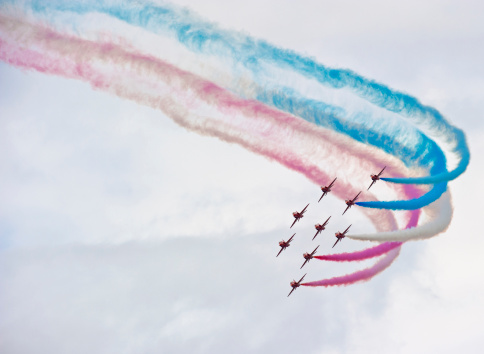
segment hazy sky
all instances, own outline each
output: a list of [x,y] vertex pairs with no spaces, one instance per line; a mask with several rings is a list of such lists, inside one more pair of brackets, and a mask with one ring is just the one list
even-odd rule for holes
[[[448,232],[428,241],[405,244],[395,264],[369,282],[338,288],[300,288],[288,299],[289,281],[304,274],[298,269],[311,242],[295,244],[276,259],[279,241],[290,236],[291,212],[319,199],[319,188],[303,176],[234,145],[186,131],[159,112],[93,89],[85,83],[19,70],[0,62],[0,299],[0,352],[7,353],[430,353],[481,352],[483,344],[484,241],[481,235],[484,159],[484,103],[484,30],[482,1],[432,1],[420,2],[356,1],[203,1],[179,1],[206,19],[314,57],[326,65],[351,69],[410,94],[441,111],[451,122],[466,132],[471,151],[471,163],[466,173],[450,184],[455,214]],[[345,274],[372,265],[372,261],[355,264],[334,264],[313,260],[307,266],[309,281]],[[342,201],[331,197],[307,212],[308,223],[298,223],[299,233],[313,233],[313,223],[341,208]],[[372,227],[356,208],[341,220],[360,224],[361,231]],[[338,245],[340,251],[350,251],[372,245],[346,239]],[[321,237],[321,249],[328,252],[334,239]]]

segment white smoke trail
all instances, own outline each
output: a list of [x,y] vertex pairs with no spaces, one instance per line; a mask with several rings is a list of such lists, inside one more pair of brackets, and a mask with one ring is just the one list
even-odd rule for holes
[[425,221],[417,227],[398,231],[399,232],[381,232],[370,234],[358,234],[352,235],[348,234],[347,237],[355,240],[376,241],[380,242],[389,241],[397,241],[401,242],[427,239],[435,236],[447,230],[453,213],[450,191],[448,189],[440,199],[427,206],[422,209],[425,215]]

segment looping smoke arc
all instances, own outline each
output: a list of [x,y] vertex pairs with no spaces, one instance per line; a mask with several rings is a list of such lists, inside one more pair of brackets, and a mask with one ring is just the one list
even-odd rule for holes
[[[349,275],[301,284],[307,286],[324,286],[345,285],[369,279],[388,267],[399,254],[402,242],[431,237],[446,230],[453,213],[446,183],[464,172],[469,162],[469,152],[464,133],[451,125],[437,110],[423,105],[415,98],[391,89],[348,70],[332,69],[296,53],[241,34],[220,29],[215,25],[201,20],[186,10],[168,6],[116,1],[84,1],[79,3],[68,1],[27,1],[21,4],[8,0],[2,7],[6,15],[0,15],[0,59],[14,66],[87,82],[93,87],[159,110],[187,129],[240,145],[253,152],[267,157],[303,174],[314,183],[322,185],[337,173],[351,176],[356,169],[378,170],[384,165],[390,177],[383,178],[402,200],[380,201],[370,193],[365,195],[366,201],[357,203],[379,232],[368,235],[347,235],[353,239],[385,242],[380,245],[356,252],[314,257],[325,261],[357,261],[382,256],[372,267]],[[62,17],[75,15],[80,22],[92,12],[125,22],[125,31],[112,34],[122,38],[132,25],[161,37],[174,38],[180,47],[193,53],[193,63],[185,64],[189,69],[178,67],[158,53],[147,53],[136,47],[136,43],[121,45],[114,41],[85,39],[80,27],[68,30],[58,22]],[[308,80],[319,85],[320,98],[309,97],[279,79],[279,71],[288,72],[294,80]],[[334,187],[333,193],[341,199],[359,191],[363,182],[360,178],[344,179]],[[346,107],[323,93],[329,89],[357,101],[364,109]],[[399,230],[392,210],[408,210],[408,221],[404,230]],[[448,172],[446,155],[442,149],[458,158],[457,166]],[[429,218],[419,224],[420,208]],[[206,61],[221,63],[208,68],[203,65]]]

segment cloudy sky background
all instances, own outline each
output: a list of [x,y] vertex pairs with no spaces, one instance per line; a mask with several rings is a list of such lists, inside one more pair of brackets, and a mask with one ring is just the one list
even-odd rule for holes
[[[291,1],[177,1],[226,28],[238,30],[311,56],[330,66],[348,68],[413,95],[440,110],[451,122],[466,131],[471,151],[471,163],[466,173],[450,184],[455,212],[449,231],[431,240],[406,244],[395,264],[369,282],[340,288],[299,288],[288,300],[289,282],[300,275],[301,254],[314,245],[301,239],[276,259],[277,242],[290,236],[291,212],[319,199],[319,188],[300,175],[236,146],[183,130],[159,112],[95,90],[85,83],[19,70],[0,62],[0,290],[0,351],[7,353],[241,353],[296,352],[319,353],[364,352],[429,353],[479,352],[484,342],[480,337],[484,319],[484,265],[480,218],[482,214],[483,133],[484,51],[483,3],[477,2],[438,1],[394,3],[382,1],[300,1],[297,5]],[[340,275],[371,265],[372,261],[355,264],[334,264],[313,260],[307,265],[308,281]],[[313,234],[313,224],[341,209],[342,202],[331,197],[308,211],[306,221],[298,223],[298,235]],[[373,228],[355,207],[337,222],[356,224],[361,232]],[[344,239],[338,251],[349,251],[370,245]],[[321,250],[328,251],[334,241],[328,234],[320,238]]]

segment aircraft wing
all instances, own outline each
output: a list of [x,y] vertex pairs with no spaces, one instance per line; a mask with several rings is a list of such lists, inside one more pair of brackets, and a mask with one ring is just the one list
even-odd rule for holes
[[378,175],[378,177],[382,174],[386,167],[386,165],[380,172]]
[[314,239],[321,231],[322,230],[318,230],[315,235],[312,239],[313,241]]
[[308,203],[305,208],[301,211],[301,214],[303,214],[306,210],[309,205]]
[[292,228],[294,225],[299,219],[297,218],[296,217],[290,228]]
[[291,291],[290,292],[287,297],[289,297],[291,294],[296,288],[297,287],[293,287]]
[[323,226],[326,226],[328,222],[331,217],[331,216],[324,222]]
[[352,224],[349,226],[348,227],[343,233],[343,235],[346,234],[346,233],[352,225]]
[[313,256],[319,247],[319,245],[318,245],[311,254],[311,256]]
[[335,243],[332,248],[334,248],[337,243],[342,239],[340,238],[339,237]]
[[335,182],[337,178],[335,178],[328,187],[331,188]]
[[327,194],[327,192],[323,192],[323,193],[319,200],[317,201],[320,202],[323,197]]
[[373,185],[376,181],[377,180],[373,180],[371,184],[370,185],[367,190],[369,190]]
[[310,259],[306,259],[302,266],[300,268],[301,270],[303,266],[304,268],[304,266],[309,260]]
[[344,215],[344,214],[350,207],[350,206],[349,204],[345,210],[342,215]]
[[307,273],[306,274],[302,276],[302,277],[298,282],[298,284],[300,284],[306,275]]
[[361,193],[361,190],[355,197],[352,201],[355,202],[358,198]]
[[294,233],[287,242],[288,243],[290,243],[295,235],[295,233]]
[[276,257],[278,257],[280,254],[285,248],[283,247],[281,247],[281,249],[278,253]]

